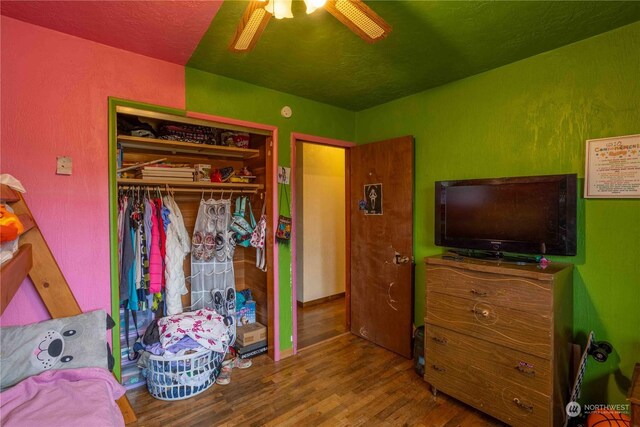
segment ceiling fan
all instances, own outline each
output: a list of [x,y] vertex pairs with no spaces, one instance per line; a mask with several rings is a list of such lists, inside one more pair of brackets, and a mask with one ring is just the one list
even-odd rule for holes
[[[360,0],[304,0],[307,7],[307,15],[324,5],[325,9],[362,39],[369,43],[374,43],[385,38],[391,32],[392,27],[370,8]],[[235,34],[229,47],[230,51],[239,53],[248,52],[253,49],[272,16],[277,19],[286,18],[292,18],[291,7],[292,0],[251,0],[242,17]]]

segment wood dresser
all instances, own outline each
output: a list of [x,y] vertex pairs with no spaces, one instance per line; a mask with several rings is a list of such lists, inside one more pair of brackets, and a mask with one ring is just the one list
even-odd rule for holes
[[425,380],[432,385],[434,393],[439,390],[509,424],[517,426],[562,426],[570,388],[569,377],[569,344],[572,338],[572,264],[551,263],[544,271],[535,264],[519,265],[509,263],[465,258],[461,260],[446,259],[442,255],[426,258],[425,352]]

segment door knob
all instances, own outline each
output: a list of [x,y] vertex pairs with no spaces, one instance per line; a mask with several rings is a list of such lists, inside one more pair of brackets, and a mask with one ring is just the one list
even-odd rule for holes
[[410,259],[410,258],[406,256],[402,256],[400,253],[396,252],[395,254],[394,263],[397,264],[405,264],[409,263]]

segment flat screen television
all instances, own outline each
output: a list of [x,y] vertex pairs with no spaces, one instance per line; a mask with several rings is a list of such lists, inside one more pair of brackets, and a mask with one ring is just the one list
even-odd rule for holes
[[435,245],[453,248],[488,251],[492,253],[508,252],[530,254],[576,255],[576,194],[577,176],[573,174],[559,175],[442,181],[435,182]]

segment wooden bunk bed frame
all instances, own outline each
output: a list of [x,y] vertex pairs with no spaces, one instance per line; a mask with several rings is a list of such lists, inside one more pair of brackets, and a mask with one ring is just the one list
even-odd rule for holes
[[[73,316],[83,313],[30,211],[21,194],[5,185],[0,185],[0,200],[4,203],[10,205],[24,226],[25,230],[20,236],[20,246],[18,251],[12,259],[3,264],[1,269],[0,296],[0,316],[3,312],[28,274],[51,317],[56,318]],[[135,413],[126,395],[123,395],[117,402],[126,424],[138,421]]]

